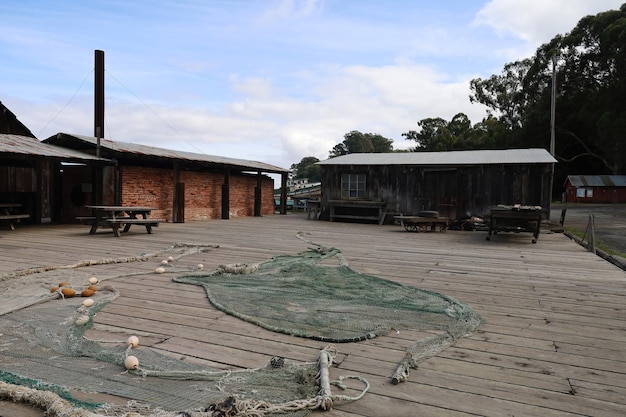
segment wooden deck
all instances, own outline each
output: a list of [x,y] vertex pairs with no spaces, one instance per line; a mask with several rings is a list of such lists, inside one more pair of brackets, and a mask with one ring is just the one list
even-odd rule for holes
[[[32,226],[0,231],[0,311],[26,305],[49,290],[43,283],[33,295],[32,286],[37,274],[11,277],[14,271],[53,265],[72,265],[82,260],[126,257],[158,252],[177,242],[216,244],[220,248],[181,258],[180,263],[189,266],[202,262],[208,271],[221,264],[262,261],[279,254],[296,254],[307,246],[295,237],[297,231],[309,233],[307,238],[322,245],[338,247],[354,270],[451,295],[473,306],[487,321],[479,331],[412,370],[408,382],[392,385],[389,379],[407,346],[417,338],[408,331],[356,343],[338,345],[340,366],[331,370],[331,378],[343,374],[359,374],[371,382],[371,391],[358,402],[337,404],[331,411],[314,414],[337,417],[360,416],[455,416],[626,416],[626,276],[622,270],[581,248],[562,234],[542,234],[538,243],[533,245],[527,234],[501,234],[486,242],[486,232],[406,233],[402,227],[326,222],[306,220],[306,213],[161,225],[154,235],[132,231],[118,239],[108,230],[90,236],[84,226]],[[122,295],[97,315],[90,335],[118,340],[122,335],[139,334],[143,341],[164,352],[225,369],[263,366],[275,354],[297,361],[312,361],[324,343],[273,333],[221,313],[210,306],[201,287],[171,283],[174,273],[135,275],[156,269],[161,258],[148,261],[103,265],[67,270],[68,280],[82,280],[93,274],[119,289]]]

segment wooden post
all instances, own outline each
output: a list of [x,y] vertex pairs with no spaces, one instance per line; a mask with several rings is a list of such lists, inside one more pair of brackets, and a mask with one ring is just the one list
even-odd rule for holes
[[262,188],[261,183],[262,173],[259,171],[257,174],[257,184],[254,190],[254,216],[259,218],[262,214]]
[[230,203],[229,193],[230,189],[229,183],[230,181],[230,170],[226,170],[224,177],[224,181],[222,185],[222,189],[221,198],[222,198],[221,211],[222,211],[221,216],[222,219],[229,219]]
[[281,185],[280,206],[280,214],[286,214],[286,209],[287,203],[286,205],[287,197],[287,184],[288,176],[286,173],[282,173],[284,174],[281,174]]
[[595,228],[594,215],[590,213],[589,217],[587,229],[588,235],[588,251],[594,253],[592,254],[596,254],[595,241]]

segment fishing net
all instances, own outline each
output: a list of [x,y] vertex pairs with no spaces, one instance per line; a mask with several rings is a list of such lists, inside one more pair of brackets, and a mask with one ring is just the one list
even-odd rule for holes
[[[322,247],[298,234],[299,238],[312,245],[308,251],[295,255],[278,256],[259,264],[245,264],[223,265],[210,273],[190,274],[174,278],[175,282],[199,285],[205,288],[209,300],[217,308],[231,315],[273,331],[333,343],[358,342],[396,331],[409,329],[440,332],[417,341],[408,347],[406,358],[398,367],[391,380],[395,384],[406,380],[409,369],[453,344],[460,338],[471,335],[482,324],[482,318],[468,305],[446,295],[398,283],[355,271],[348,266],[338,249]],[[338,266],[319,265],[321,261],[336,256],[340,261]]]
[[[298,255],[277,257],[259,264],[224,265],[213,271],[204,273],[193,268],[178,268],[184,273],[173,280],[177,282],[203,286],[212,304],[230,314],[276,332],[323,341],[319,354],[306,363],[293,363],[281,357],[279,352],[255,369],[225,371],[191,363],[163,354],[130,340],[100,341],[87,338],[84,333],[91,327],[95,314],[120,295],[112,285],[104,286],[92,297],[94,304],[87,307],[81,298],[50,297],[47,301],[0,315],[0,397],[32,404],[45,409],[48,416],[150,416],[154,417],[195,416],[266,416],[305,417],[315,409],[327,410],[338,402],[359,400],[367,391],[370,384],[360,376],[346,375],[332,382],[328,373],[337,352],[336,343],[355,342],[379,336],[393,330],[420,329],[431,331],[430,335],[408,346],[404,360],[395,369],[391,381],[398,384],[408,378],[410,369],[476,330],[482,319],[468,306],[448,296],[415,288],[354,271],[344,262],[339,250],[314,245],[311,249]],[[132,399],[125,406],[76,400],[71,391],[102,393]],[[181,262],[186,255],[209,249],[191,245],[175,246],[170,249]],[[349,386],[351,396],[332,392],[346,389],[345,379],[357,380]],[[327,266],[323,261],[333,257],[339,259],[339,265]],[[123,260],[129,262],[147,260],[143,258]],[[47,268],[36,273],[55,273]],[[105,265],[111,262],[88,262]]]
[[[331,346],[321,350],[318,361],[304,364],[290,363],[281,357],[273,357],[262,368],[230,371],[218,370],[192,364],[160,354],[152,349],[131,346],[130,339],[109,345],[83,337],[89,323],[81,324],[84,316],[91,318],[117,294],[113,287],[101,290],[100,300],[87,310],[76,298],[36,305],[0,317],[1,338],[0,375],[0,397],[16,400],[15,393],[27,402],[38,405],[41,390],[48,392],[47,407],[63,398],[67,403],[67,415],[75,408],[89,411],[79,414],[74,410],[72,416],[126,415],[131,411],[137,416],[179,416],[182,410],[190,416],[272,416],[279,412],[281,416],[298,417],[307,416],[313,408],[330,408],[333,401],[352,398],[331,395],[328,375],[322,380],[320,363],[325,361],[327,370],[336,352]],[[137,402],[123,407],[75,400],[70,393],[71,388],[87,392],[100,392],[132,399]],[[137,369],[125,370],[127,358],[137,358]],[[328,388],[322,392],[323,385]]]

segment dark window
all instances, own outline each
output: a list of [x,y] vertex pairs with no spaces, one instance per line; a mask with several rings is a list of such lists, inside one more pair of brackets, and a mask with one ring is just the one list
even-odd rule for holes
[[341,199],[361,199],[366,197],[366,174],[342,174],[341,179]]

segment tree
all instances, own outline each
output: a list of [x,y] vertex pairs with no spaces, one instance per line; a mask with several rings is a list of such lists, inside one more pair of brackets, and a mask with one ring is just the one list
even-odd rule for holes
[[292,164],[291,169],[293,173],[293,178],[308,178],[310,183],[321,182],[321,167],[315,163],[320,162],[318,158],[311,156],[305,157],[297,164]]
[[626,139],[623,134],[626,123],[626,42],[626,3],[619,10],[609,11],[582,18],[570,33],[554,37],[550,42],[539,47],[532,58],[505,65],[502,75],[472,80],[470,101],[485,104],[493,113],[498,115],[509,131],[509,144],[513,147],[549,147],[551,136],[550,130],[552,73],[554,68],[556,79],[556,159],[563,163],[557,165],[557,170],[586,174],[597,173],[622,174],[626,172]]
[[531,59],[524,60],[506,64],[501,75],[494,75],[484,80],[479,78],[471,80],[470,84],[470,88],[473,93],[470,97],[470,103],[479,102],[498,114],[501,122],[510,129],[520,128],[522,126],[524,111],[528,100],[523,89],[524,81],[532,63]]
[[358,131],[352,131],[344,135],[344,141],[334,146],[332,150],[328,153],[330,158],[353,153],[384,153],[393,152],[393,140],[385,138],[379,134],[367,133],[362,133]]
[[416,141],[417,145],[414,151],[450,151],[457,150],[490,149],[495,148],[500,137],[504,137],[506,129],[498,119],[490,115],[480,123],[472,126],[470,119],[463,113],[458,113],[449,122],[439,117],[422,119],[418,123],[420,131],[410,131],[402,134],[406,139]]
[[450,150],[453,139],[451,134],[447,127],[447,122],[438,116],[437,118],[428,118],[418,121],[418,126],[421,128],[420,131],[411,131],[401,134],[409,140],[413,140],[418,143],[414,151],[441,151]]
[[498,118],[490,114],[480,122],[475,124],[472,129],[470,142],[474,146],[470,149],[507,149],[511,148],[510,143],[509,144],[511,136],[510,131],[504,123]]

